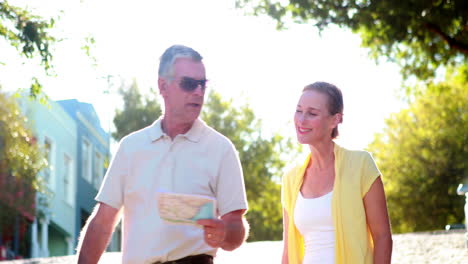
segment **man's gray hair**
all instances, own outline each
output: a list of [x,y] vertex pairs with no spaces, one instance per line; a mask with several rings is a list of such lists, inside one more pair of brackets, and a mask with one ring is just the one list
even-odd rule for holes
[[173,76],[173,66],[176,59],[181,58],[189,58],[196,62],[200,62],[203,58],[198,52],[191,48],[186,46],[180,45],[173,45],[167,49],[162,55],[160,59],[159,69],[158,74],[160,78],[171,79]]

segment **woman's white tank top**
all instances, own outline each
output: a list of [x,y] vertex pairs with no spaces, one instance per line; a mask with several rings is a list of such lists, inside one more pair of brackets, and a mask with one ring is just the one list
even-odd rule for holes
[[296,202],[294,213],[294,221],[297,228],[304,238],[305,248],[305,255],[303,260],[303,264],[334,264],[335,233],[332,216],[332,192],[316,198],[304,198],[300,191],[299,193]]

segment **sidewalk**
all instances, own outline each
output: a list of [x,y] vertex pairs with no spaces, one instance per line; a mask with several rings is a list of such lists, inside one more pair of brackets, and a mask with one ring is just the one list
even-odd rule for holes
[[[219,250],[214,263],[221,264],[236,264],[243,263],[241,264],[258,263],[266,263],[270,264],[281,263],[282,245],[282,241],[267,241],[263,242],[258,242],[246,243],[234,251],[229,252],[227,251]],[[64,256],[62,257],[42,258],[38,259],[20,260],[0,262],[2,264],[76,264],[77,261],[76,256]],[[111,252],[109,253],[105,253],[101,258],[99,264],[116,264],[120,263],[121,252]]]
[[[446,232],[444,231],[415,233],[399,234],[393,236],[393,248],[392,263],[397,264],[468,264],[468,248],[465,248],[464,234],[464,230]],[[282,247],[282,241],[264,241],[260,242],[253,242],[244,244],[237,250],[230,252],[220,250],[215,260],[215,264],[254,264],[261,263],[272,264],[281,263]],[[23,260],[0,262],[2,264],[76,264],[76,256],[61,257]],[[120,252],[113,253],[105,253],[101,259],[100,264],[116,264],[120,263]]]
[[264,241],[260,242],[253,242],[244,244],[239,248],[234,251],[230,252],[221,250],[219,251],[215,260],[215,263],[224,264],[240,264],[238,263],[247,264],[252,263],[279,264],[281,263],[281,259],[283,247],[282,241]]

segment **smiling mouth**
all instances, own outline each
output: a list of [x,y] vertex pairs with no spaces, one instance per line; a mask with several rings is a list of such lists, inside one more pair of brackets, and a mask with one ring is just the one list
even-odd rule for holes
[[308,129],[299,127],[297,127],[297,131],[301,134],[304,134],[312,131],[312,129]]

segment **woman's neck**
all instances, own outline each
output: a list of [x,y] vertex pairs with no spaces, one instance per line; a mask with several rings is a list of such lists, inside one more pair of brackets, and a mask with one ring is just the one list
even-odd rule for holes
[[332,141],[328,141],[330,142],[319,144],[321,145],[314,145],[316,146],[309,145],[311,152],[311,159],[314,161],[309,163],[309,167],[315,169],[320,170],[324,170],[329,168],[334,165],[334,159],[335,161],[334,152],[334,142]]

